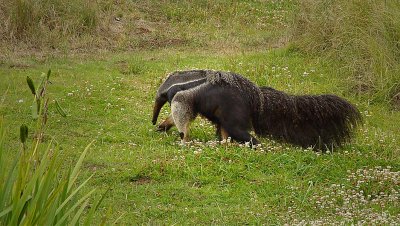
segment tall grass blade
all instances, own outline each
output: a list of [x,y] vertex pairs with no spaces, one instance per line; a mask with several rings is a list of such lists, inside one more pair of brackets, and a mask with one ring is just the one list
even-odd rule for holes
[[90,147],[94,142],[94,140],[89,144],[88,144],[82,153],[71,174],[69,179],[68,190],[69,192],[72,187],[74,183],[78,176],[79,172],[79,170],[83,162],[83,160],[86,154]]
[[[0,116],[0,225],[66,225],[70,219],[70,224],[78,224],[83,214],[85,208],[89,202],[89,197],[95,192],[95,188],[80,198],[77,198],[80,190],[86,185],[93,175],[88,178],[76,188],[73,187],[76,181],[85,156],[89,148],[94,141],[89,144],[82,153],[78,161],[72,170],[60,177],[58,174],[60,166],[59,162],[58,149],[53,146],[53,141],[49,142],[47,148],[42,151],[41,138],[44,132],[46,122],[47,106],[46,88],[52,70],[49,70],[36,91],[35,87],[31,78],[27,78],[29,88],[35,96],[32,107],[32,116],[37,119],[35,132],[36,136],[32,141],[31,148],[27,149],[25,145],[28,139],[28,128],[24,123],[20,127],[20,140],[23,144],[22,149],[13,162],[11,166],[6,165],[3,156],[3,145],[4,139],[3,120]],[[63,116],[67,116],[57,101],[58,110]],[[101,201],[96,200],[96,209]],[[42,100],[46,100],[43,105]],[[92,213],[89,217],[93,217]]]
[[95,203],[94,203],[86,217],[86,219],[83,225],[88,226],[90,226],[94,215],[95,211],[97,211],[100,205],[104,199],[107,193],[109,192],[110,188],[109,188],[97,199],[96,199]]
[[0,220],[1,218],[2,217],[10,212],[11,212],[11,211],[13,207],[12,205],[6,208],[1,212],[0,213]]
[[[41,215],[40,217],[42,218],[38,218],[37,221],[33,222],[36,225],[54,225],[55,220],[56,218],[56,214],[55,214],[57,207],[58,203],[59,205],[58,199],[52,199],[54,200],[50,201],[49,202],[50,205],[47,207],[49,211],[48,211],[46,215]],[[55,195],[54,197],[56,197]]]
[[21,143],[25,144],[23,143],[25,143],[28,136],[28,127],[24,124],[22,124],[20,128],[20,139]]
[[89,200],[86,200],[84,204],[81,207],[76,213],[75,216],[74,216],[69,224],[69,225],[73,226],[77,225],[78,222],[85,208],[87,207]]
[[45,79],[49,80],[51,73],[51,69],[49,69],[47,73],[47,78]]
[[34,120],[38,119],[38,111],[39,107],[38,106],[38,102],[35,100],[34,99],[32,106],[32,117]]
[[[34,172],[32,175],[28,175],[29,171],[29,170],[26,171],[28,171],[26,175],[24,175],[24,178],[26,182],[23,182],[19,189],[17,189],[14,195],[14,200],[17,200],[14,205],[13,212],[11,220],[11,224],[15,225],[15,224],[19,223],[19,220],[20,216],[24,214],[23,209],[27,202],[32,198],[31,194],[34,194],[35,185],[37,184],[37,180],[41,177],[46,169],[47,169],[48,163],[51,159],[47,157],[50,149],[47,149],[44,154],[39,166]],[[28,164],[28,169],[30,168]],[[19,194],[22,193],[22,195]]]
[[30,89],[32,93],[32,94],[36,96],[36,92],[34,84],[32,79],[28,76],[27,77],[27,82]]
[[56,99],[55,102],[56,109],[59,114],[64,117],[67,117],[67,115],[64,110],[60,105],[58,101]]
[[64,201],[58,208],[56,212],[56,215],[58,215],[66,205],[78,192],[93,176],[95,174],[93,174],[87,179],[79,186],[74,190],[72,192],[68,197],[68,198],[64,200]]
[[87,200],[95,190],[94,188],[93,190],[88,193],[78,201],[71,207],[70,207],[66,212],[61,218],[55,226],[62,225],[64,222],[68,217],[82,202],[87,201]]
[[[19,159],[15,159],[14,162],[9,170],[8,174],[7,179],[2,182],[5,182],[1,185],[0,196],[0,204],[4,207],[10,204],[8,201],[9,199],[12,195],[12,191],[14,183],[15,180],[16,182],[16,171],[18,160]],[[4,164],[4,161],[1,161],[0,164]],[[12,207],[14,206],[12,205],[11,205]],[[1,216],[0,218],[1,220]]]

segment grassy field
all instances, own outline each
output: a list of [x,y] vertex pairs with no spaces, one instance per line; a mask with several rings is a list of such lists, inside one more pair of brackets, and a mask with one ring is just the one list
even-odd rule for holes
[[[66,161],[70,162],[77,158],[83,149],[92,140],[96,141],[84,163],[85,174],[96,173],[89,186],[102,189],[112,188],[103,204],[105,214],[111,208],[111,220],[123,215],[119,223],[179,223],[292,223],[298,220],[355,221],[374,216],[369,211],[398,223],[399,209],[398,202],[391,201],[398,198],[399,160],[399,112],[392,112],[384,105],[372,105],[349,96],[339,88],[345,86],[334,68],[315,60],[309,60],[287,50],[248,53],[228,56],[198,52],[190,54],[172,50],[161,50],[127,54],[113,54],[95,59],[57,59],[44,63],[31,62],[30,67],[18,69],[9,65],[1,68],[2,90],[8,90],[1,112],[7,123],[10,150],[18,146],[17,142],[19,124],[31,122],[31,97],[25,83],[27,74],[38,82],[41,73],[49,68],[53,70],[52,84],[48,92],[62,104],[68,115],[65,119],[55,113],[54,104],[50,106],[49,124],[47,131],[48,139],[54,138],[60,145]],[[301,94],[320,93],[334,93],[345,96],[358,105],[365,119],[365,124],[351,144],[330,154],[321,154],[262,139],[263,147],[255,151],[233,144],[215,144],[214,127],[200,118],[192,127],[194,143],[188,147],[179,147],[179,137],[175,128],[170,133],[157,133],[151,123],[152,102],[157,88],[167,71],[189,68],[213,68],[236,71],[245,75],[259,85],[269,85],[288,92]],[[353,204],[357,207],[338,214],[336,208],[341,211]],[[349,189],[363,196],[349,197]],[[353,185],[361,181],[365,182],[359,188]],[[366,173],[363,169],[371,170],[372,178]],[[164,118],[169,110],[166,106],[163,112]],[[343,185],[339,189],[331,187],[335,185]],[[347,181],[353,174],[356,178]],[[366,203],[360,201],[364,197]]]
[[[168,29],[177,29],[180,38],[184,33],[189,41],[156,46],[143,42],[159,36],[152,32],[147,36],[137,37],[144,46],[126,51],[117,50],[107,51],[100,49],[97,53],[46,54],[47,50],[35,55],[8,52],[9,58],[3,57],[0,66],[0,112],[6,123],[6,158],[13,159],[18,148],[19,127],[23,122],[31,128],[35,125],[31,115],[32,96],[26,84],[26,76],[30,76],[36,83],[49,68],[53,71],[48,91],[49,95],[58,100],[68,114],[65,118],[56,113],[55,103],[50,103],[44,146],[52,139],[59,144],[66,168],[77,159],[89,142],[95,140],[84,162],[82,180],[95,173],[85,190],[98,189],[98,195],[110,188],[98,213],[97,223],[103,215],[121,225],[144,224],[308,224],[399,224],[400,218],[400,112],[394,110],[388,101],[353,92],[354,86],[341,62],[304,54],[297,49],[269,37],[275,37],[277,27],[282,28],[280,34],[286,34],[284,20],[280,15],[291,7],[279,0],[264,7],[260,2],[247,2],[231,21],[225,16],[220,19],[214,14],[208,19],[207,9],[211,4],[204,6],[195,0],[187,6],[177,4],[153,9],[155,13],[137,16],[152,20],[168,20]],[[360,108],[365,124],[357,130],[355,138],[343,147],[328,153],[314,152],[263,138],[261,148],[251,150],[235,143],[221,144],[216,142],[214,126],[199,117],[191,127],[193,142],[185,147],[179,145],[179,134],[175,128],[167,133],[158,133],[150,122],[155,92],[169,71],[202,68],[235,71],[259,85],[266,85],[293,94],[309,94],[332,93],[346,98]],[[256,26],[261,18],[268,16],[272,19],[267,24],[275,26],[265,29],[262,25]],[[164,106],[160,119],[169,115],[169,106]],[[198,10],[192,16],[180,17],[193,8]],[[138,11],[157,3],[148,0],[148,5],[139,5]],[[211,12],[218,12],[224,3],[218,2]],[[231,27],[233,22],[244,22],[240,27]],[[244,14],[249,7],[257,13]],[[239,5],[232,4],[229,9],[233,12]],[[242,31],[233,33],[244,26]],[[167,32],[162,37],[170,37]]]

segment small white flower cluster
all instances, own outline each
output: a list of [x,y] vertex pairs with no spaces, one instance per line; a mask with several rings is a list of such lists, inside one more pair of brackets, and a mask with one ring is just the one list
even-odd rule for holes
[[392,172],[390,166],[384,167],[378,166],[370,169],[365,168],[356,170],[356,172],[349,172],[347,179],[349,185],[339,184],[333,184],[325,191],[325,195],[317,196],[312,197],[315,203],[314,209],[326,216],[310,221],[294,219],[292,223],[299,225],[332,225],[341,224],[370,225],[399,225],[400,221],[400,214],[391,214],[388,209],[400,207],[400,172]]
[[293,77],[292,76],[292,72],[290,71],[288,66],[272,66],[271,70],[273,74],[272,76],[275,77],[281,77],[281,76],[289,78]]
[[[370,146],[378,146],[385,149],[386,150],[398,150],[398,141],[399,135],[395,133],[388,131],[384,131],[379,128],[365,126],[359,129],[362,135],[360,139],[363,145]],[[371,154],[374,154],[372,150],[371,149]]]

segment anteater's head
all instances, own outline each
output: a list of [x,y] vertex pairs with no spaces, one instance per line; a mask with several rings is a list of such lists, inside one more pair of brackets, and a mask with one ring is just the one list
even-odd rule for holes
[[162,83],[157,91],[153,110],[153,116],[152,121],[153,125],[156,124],[157,120],[159,114],[161,109],[166,102],[169,101],[168,96],[168,92],[174,85],[189,83],[200,79],[204,79],[206,77],[207,71],[208,70],[190,70],[188,71],[178,71],[168,74],[166,80]]

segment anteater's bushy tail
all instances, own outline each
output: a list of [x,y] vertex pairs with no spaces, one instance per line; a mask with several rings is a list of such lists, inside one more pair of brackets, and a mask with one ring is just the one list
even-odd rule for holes
[[253,126],[257,134],[266,136],[270,136],[275,139],[279,139],[297,145],[299,145],[306,148],[312,146],[317,149],[328,149],[339,146],[349,140],[355,127],[362,121],[361,115],[355,106],[342,98],[332,95],[303,95],[301,96],[289,95],[283,92],[267,87],[260,87],[264,98],[263,110],[257,121],[253,121]]

